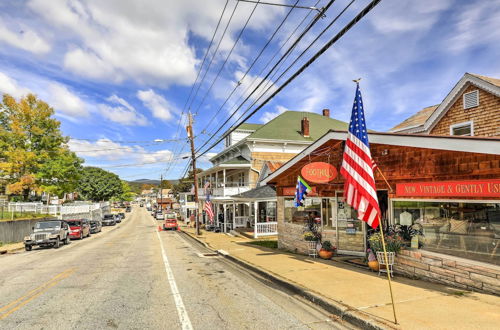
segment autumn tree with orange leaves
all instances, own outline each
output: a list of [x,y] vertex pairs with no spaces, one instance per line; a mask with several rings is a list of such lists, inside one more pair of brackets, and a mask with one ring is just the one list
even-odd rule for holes
[[76,186],[83,161],[70,151],[67,145],[68,137],[64,137],[60,130],[60,122],[53,117],[55,111],[48,104],[38,99],[34,94],[29,94],[18,101],[10,95],[4,94],[3,101],[0,105],[0,177],[5,184],[6,192],[11,195],[19,195],[26,201],[31,191],[40,192],[44,191],[54,195],[62,195],[67,192],[73,192]]

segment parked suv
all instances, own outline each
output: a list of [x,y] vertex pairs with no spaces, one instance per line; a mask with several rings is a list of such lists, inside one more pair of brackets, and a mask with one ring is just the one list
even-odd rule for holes
[[28,236],[24,237],[24,243],[26,251],[31,251],[33,246],[52,246],[55,248],[59,248],[61,242],[64,244],[69,244],[69,234],[68,225],[65,221],[59,220],[50,220],[46,221],[40,221],[36,223],[34,227],[32,227],[33,232]]
[[156,220],[164,220],[164,215],[161,210],[157,212],[156,212],[155,216]]
[[89,221],[90,225],[90,230],[91,234],[97,233],[102,231],[102,226],[101,221],[97,220],[91,220]]
[[121,223],[122,219],[121,215],[119,214],[113,214],[113,215],[115,218],[116,223]]
[[75,239],[82,239],[85,237],[89,237],[91,234],[89,221],[86,219],[75,219],[71,220],[67,220],[67,222],[71,229],[70,238]]
[[116,225],[116,220],[113,214],[105,214],[102,221],[102,225],[105,226],[112,226]]

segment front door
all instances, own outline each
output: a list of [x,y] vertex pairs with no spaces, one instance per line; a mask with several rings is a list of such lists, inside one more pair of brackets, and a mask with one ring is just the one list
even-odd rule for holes
[[345,202],[342,192],[337,192],[336,197],[336,221],[337,243],[337,249],[340,254],[365,255],[366,248],[365,235],[365,223],[357,218],[357,212]]

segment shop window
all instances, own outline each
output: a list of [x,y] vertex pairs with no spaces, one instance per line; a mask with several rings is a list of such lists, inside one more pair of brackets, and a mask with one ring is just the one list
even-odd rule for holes
[[393,215],[395,224],[410,225],[423,229],[424,235],[424,249],[441,253],[500,265],[500,203],[476,202],[465,202],[413,201],[393,201]]
[[276,220],[276,202],[269,202],[263,201],[265,202],[258,202],[258,211],[259,209],[258,220],[260,222],[275,222]]
[[321,198],[306,198],[303,207],[295,207],[293,198],[285,199],[285,221],[287,222],[306,225],[310,219],[314,222],[319,225],[321,224]]

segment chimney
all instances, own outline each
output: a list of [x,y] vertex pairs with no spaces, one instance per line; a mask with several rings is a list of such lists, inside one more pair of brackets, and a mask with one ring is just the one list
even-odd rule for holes
[[304,117],[301,121],[301,132],[304,137],[310,137],[310,130],[309,121],[307,117]]
[[328,117],[330,117],[330,109],[323,109],[322,112],[323,116]]

